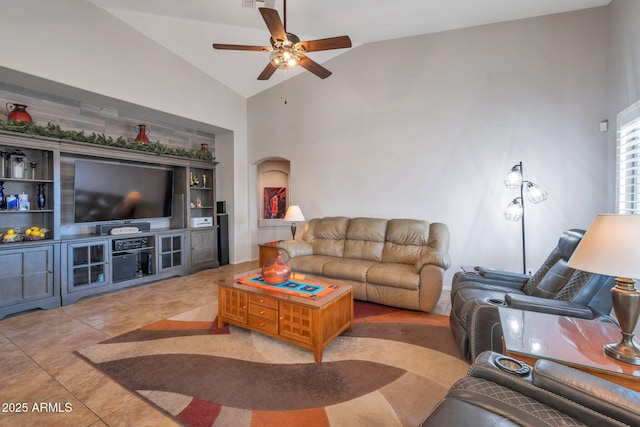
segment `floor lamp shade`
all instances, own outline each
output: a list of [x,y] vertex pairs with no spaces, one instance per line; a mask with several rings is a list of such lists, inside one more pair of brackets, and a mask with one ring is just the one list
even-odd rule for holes
[[291,222],[292,239],[295,239],[296,227],[296,221],[305,221],[304,215],[303,215],[299,206],[295,205],[290,205],[285,215],[284,220]]
[[574,252],[568,263],[571,268],[615,277],[617,284],[612,290],[612,300],[615,313],[620,326],[623,339],[618,343],[607,344],[604,349],[606,354],[612,357],[625,362],[640,365],[640,350],[633,341],[633,332],[636,326],[640,312],[640,293],[634,288],[635,278],[640,277],[640,245],[637,240],[640,235],[640,215],[629,215],[604,214],[597,215]]

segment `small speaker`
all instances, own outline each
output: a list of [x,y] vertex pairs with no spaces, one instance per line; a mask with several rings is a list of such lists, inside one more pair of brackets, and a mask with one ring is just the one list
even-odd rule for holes
[[141,268],[142,272],[144,275],[148,275],[153,274],[153,258],[152,254],[146,252],[142,252],[141,255]]
[[225,214],[227,213],[226,206],[226,201],[219,201],[215,204],[217,204],[217,213],[220,214]]
[[132,253],[123,253],[123,254],[112,257],[112,276],[113,282],[118,282],[122,281],[129,280],[136,278],[137,266],[137,259],[136,254]]

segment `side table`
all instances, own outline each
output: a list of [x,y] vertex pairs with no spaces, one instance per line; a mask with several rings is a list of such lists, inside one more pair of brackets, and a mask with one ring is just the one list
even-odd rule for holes
[[499,314],[503,332],[504,354],[532,365],[536,360],[544,358],[578,369],[633,390],[640,391],[640,367],[617,360],[605,355],[603,348],[605,344],[620,341],[620,330],[618,326],[610,323],[522,310],[503,307],[499,307]]
[[278,241],[269,242],[258,244],[259,248],[259,266],[262,267],[265,262],[276,257],[278,252],[277,245]]

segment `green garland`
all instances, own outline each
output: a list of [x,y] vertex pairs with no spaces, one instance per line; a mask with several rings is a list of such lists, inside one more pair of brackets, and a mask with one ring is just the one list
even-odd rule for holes
[[175,148],[156,142],[144,143],[132,141],[128,141],[122,137],[118,137],[115,141],[112,137],[101,134],[91,133],[89,136],[82,131],[69,131],[63,130],[57,125],[50,122],[45,126],[39,126],[34,123],[24,122],[5,121],[0,119],[0,130],[73,141],[90,143],[147,152],[160,155],[167,155],[185,158],[201,160],[211,162],[215,160],[211,153],[206,153],[196,150],[189,150],[181,148]]

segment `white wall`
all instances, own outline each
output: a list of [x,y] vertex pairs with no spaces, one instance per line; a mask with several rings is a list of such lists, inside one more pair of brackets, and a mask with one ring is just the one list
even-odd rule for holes
[[251,256],[248,217],[248,201],[246,194],[248,171],[246,152],[246,100],[232,91],[105,11],[87,2],[70,0],[45,1],[41,0],[23,0],[16,2],[4,2],[0,16],[0,27],[3,31],[3,41],[0,45],[0,65],[9,69],[150,109],[157,110],[229,130],[217,143],[233,144],[231,149],[221,149],[217,161],[233,163],[224,169],[228,175],[221,180],[225,183],[220,189],[218,197],[232,203],[235,212],[231,260],[246,260]]
[[[587,227],[596,212],[610,210],[606,173],[606,134],[599,132],[599,122],[607,117],[606,92],[608,11],[606,7],[376,43],[360,46],[323,65],[335,73],[325,81],[306,73],[249,99],[248,162],[273,155],[291,160],[291,196],[309,218],[333,215],[418,218],[449,224],[453,265],[445,284],[460,265],[480,264],[519,271],[521,267],[520,224],[505,221],[501,213],[517,192],[502,185],[507,172],[516,162],[524,161],[525,177],[549,190],[549,200],[539,205],[526,204],[528,264],[534,268],[540,265],[564,229]],[[251,223],[256,224],[256,206],[251,206]],[[283,226],[280,238],[288,239],[289,229]]]

